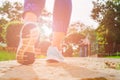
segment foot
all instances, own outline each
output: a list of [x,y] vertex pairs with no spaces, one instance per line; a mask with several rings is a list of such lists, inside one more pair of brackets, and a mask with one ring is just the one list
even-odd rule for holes
[[59,51],[57,47],[50,46],[48,49],[47,54],[47,62],[54,62],[52,63],[59,62],[63,62],[64,58],[60,51]]
[[20,32],[20,39],[19,46],[18,47],[16,56],[17,62],[24,65],[33,64],[33,63],[35,60],[35,50],[34,52],[35,48],[34,46],[38,38],[39,33],[39,29],[36,24],[32,23],[27,23],[24,25],[23,26]]

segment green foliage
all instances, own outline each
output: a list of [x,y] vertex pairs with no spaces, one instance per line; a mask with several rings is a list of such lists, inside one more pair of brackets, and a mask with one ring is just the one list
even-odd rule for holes
[[4,51],[0,51],[0,61],[13,60],[15,60],[15,55],[16,57],[15,53]]
[[[120,12],[120,1],[118,0],[110,0],[104,1],[98,0],[97,2],[93,2],[94,4],[94,8],[92,12],[92,18],[99,22],[100,24],[100,25],[97,31],[102,34],[103,33],[104,33],[102,37],[107,39],[104,39],[108,41],[106,42],[115,42],[120,43],[120,36],[119,38],[120,30],[120,14],[119,16]],[[103,28],[104,26],[104,30]]]
[[2,27],[0,27],[0,42],[3,42],[4,41],[1,35],[2,33]]
[[99,44],[104,44],[102,45],[106,44],[106,37],[105,39],[106,35],[106,31],[105,26],[102,25],[101,27],[100,25],[96,31],[97,37],[96,36],[98,43]]
[[[91,15],[93,19],[97,21],[97,23],[98,21],[100,25],[96,31],[97,33],[97,38],[99,42],[99,44],[104,44],[102,45],[106,44],[110,45],[108,44],[115,44],[115,46],[118,44],[120,44],[120,35],[119,37],[120,31],[120,14],[119,16],[120,12],[120,0],[97,0],[96,2],[94,1],[93,3],[94,7],[92,11],[92,15]],[[114,50],[113,48],[114,51],[116,47],[113,46]]]
[[16,21],[17,19],[17,21],[21,20],[23,10],[22,7],[23,9],[22,3],[17,2],[11,3],[8,1],[3,1],[1,6],[0,7],[0,16],[1,14],[0,19],[0,24],[1,22],[0,27],[2,31],[0,33],[1,38],[4,43],[5,41],[5,37],[6,31],[5,33],[6,29],[6,24],[12,21]]
[[22,3],[18,2],[11,3],[8,1],[4,1],[1,7],[0,8],[0,14],[3,16],[1,17],[8,21],[20,20],[22,15],[23,9]]
[[76,32],[76,33],[69,34],[65,39],[65,43],[68,43],[79,44],[81,39],[85,38],[85,36],[81,34]]

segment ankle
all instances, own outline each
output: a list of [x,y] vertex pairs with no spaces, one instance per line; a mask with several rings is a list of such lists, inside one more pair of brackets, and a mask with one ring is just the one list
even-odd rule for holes
[[57,49],[60,50],[62,49],[61,44],[64,38],[65,34],[64,32],[55,32],[53,33],[53,37],[52,46],[59,48]]

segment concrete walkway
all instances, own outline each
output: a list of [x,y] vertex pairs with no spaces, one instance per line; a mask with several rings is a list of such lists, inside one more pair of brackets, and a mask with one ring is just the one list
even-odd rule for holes
[[0,62],[0,80],[120,80],[120,70],[110,68],[106,67],[105,62],[108,61],[118,63],[120,63],[120,59],[116,59],[100,58],[90,58],[86,57],[86,58],[77,57],[73,57],[71,58],[65,58],[65,62],[63,63],[48,63],[44,60],[46,59],[36,59],[35,63],[31,65],[21,65],[19,64],[15,61],[4,61]]

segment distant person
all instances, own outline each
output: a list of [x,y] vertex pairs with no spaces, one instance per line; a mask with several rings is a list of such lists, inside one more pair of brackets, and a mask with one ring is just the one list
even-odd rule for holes
[[81,39],[80,48],[80,57],[86,57],[90,55],[90,42],[88,38],[89,36],[88,35],[83,39]]

